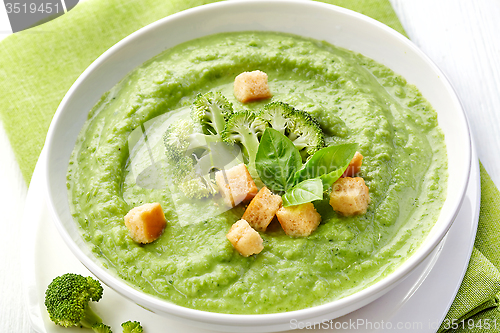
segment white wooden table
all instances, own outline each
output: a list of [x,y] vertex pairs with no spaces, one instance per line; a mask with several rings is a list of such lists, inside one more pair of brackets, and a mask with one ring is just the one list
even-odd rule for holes
[[[500,22],[500,1],[494,0],[391,0],[394,7],[409,36],[445,73],[455,88],[467,113],[475,139],[480,159],[496,184],[500,186]],[[0,246],[0,333],[14,333],[31,332],[24,308],[20,275],[22,265],[19,247],[23,241],[20,219],[24,206],[24,200],[27,190],[4,131],[0,123],[0,228],[3,237]],[[0,40],[8,35],[10,28],[4,8],[0,3]]]

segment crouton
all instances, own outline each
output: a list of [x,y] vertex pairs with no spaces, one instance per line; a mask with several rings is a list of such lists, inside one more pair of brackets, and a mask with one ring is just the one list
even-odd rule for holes
[[264,232],[276,214],[276,213],[281,206],[282,200],[281,196],[273,194],[267,187],[263,187],[258,193],[251,201],[242,217],[242,219],[246,220],[252,227],[258,231]]
[[141,206],[133,208],[125,215],[124,219],[126,227],[130,230],[130,237],[136,242],[146,244],[155,241],[162,233],[166,225],[166,219],[160,204],[158,203],[148,203]]
[[350,162],[349,165],[343,174],[342,177],[354,177],[360,170],[362,164],[363,156],[360,152],[356,152],[354,156]]
[[263,241],[261,237],[258,232],[253,229],[243,218],[232,225],[226,237],[231,242],[233,246],[239,253],[245,257],[247,257],[251,255],[260,253],[263,249]]
[[370,201],[369,190],[365,183],[363,178],[359,177],[353,178],[349,177],[340,178],[333,184],[330,196],[330,205],[332,206],[333,210],[342,215],[346,216],[350,216],[364,214],[366,213],[368,205]]
[[321,222],[321,215],[316,210],[313,204],[309,202],[299,205],[286,207],[282,207],[277,211],[276,215],[280,224],[287,235],[297,237],[309,236],[313,232],[314,232]]
[[244,103],[256,100],[267,99],[272,97],[268,84],[268,78],[267,74],[261,71],[258,70],[250,72],[244,72],[236,76],[234,83],[234,95],[240,102]]
[[218,171],[215,175],[215,179],[225,203],[232,208],[242,202],[248,202],[254,198],[258,191],[258,190],[246,166],[242,163],[227,170]]

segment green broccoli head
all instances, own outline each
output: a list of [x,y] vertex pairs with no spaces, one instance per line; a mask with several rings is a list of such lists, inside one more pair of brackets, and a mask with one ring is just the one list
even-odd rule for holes
[[90,328],[95,324],[102,322],[101,318],[94,313],[89,305],[90,301],[98,301],[102,298],[103,289],[100,282],[90,277],[84,277],[80,275],[71,273],[67,273],[54,279],[49,285],[45,293],[45,305],[51,320],[58,325],[65,327],[80,326]]
[[273,128],[289,138],[299,150],[304,160],[318,150],[324,147],[325,144],[323,132],[318,122],[308,113],[303,111],[297,110],[288,104],[281,102],[273,102],[266,105],[263,110],[259,113],[259,117],[267,122]]
[[170,161],[172,176],[176,186],[182,191],[187,198],[194,199],[200,199],[209,197],[217,193],[217,188],[214,182],[208,174],[204,175],[197,171],[195,165],[195,160],[188,156],[185,156],[175,161]]
[[229,119],[226,124],[225,130],[222,134],[223,141],[233,144],[237,143],[242,145],[248,159],[250,168],[255,164],[255,159],[259,144],[259,139],[268,125],[267,122],[260,118],[250,111],[235,112]]
[[214,180],[211,179],[209,175],[202,176],[194,172],[180,181],[179,181],[177,185],[182,192],[183,192],[185,196],[191,199],[200,199],[209,197],[217,193],[218,190],[215,184]]
[[296,110],[297,111],[290,115],[291,120],[291,124],[288,136],[301,153],[305,153],[308,157],[325,146],[324,134],[317,120],[308,113],[304,111]]
[[172,168],[170,169],[173,177],[176,180],[183,180],[187,178],[192,178],[195,172],[194,161],[190,157],[186,156],[185,156],[175,161],[170,161],[169,163]]
[[194,122],[186,120],[181,120],[169,126],[165,133],[163,137],[167,158],[174,160],[184,155],[187,151],[190,144],[190,135],[196,133],[196,125]]
[[259,117],[269,123],[272,128],[280,132],[281,134],[286,135],[286,131],[290,128],[291,122],[290,115],[296,111],[291,105],[279,101],[270,103],[264,106],[263,110],[259,113]]
[[112,333],[110,326],[108,326],[102,323],[97,323],[92,326],[92,330],[96,333]]
[[198,94],[192,106],[191,115],[193,120],[201,125],[205,134],[216,135],[221,135],[225,127],[225,124],[233,112],[233,105],[219,92],[210,92],[203,94]]
[[175,161],[188,155],[195,153],[199,154],[208,149],[209,144],[212,142],[220,141],[221,138],[203,134],[200,125],[190,120],[182,119],[169,126],[164,135],[163,139],[166,150],[166,155],[169,160]]
[[121,325],[123,329],[123,333],[142,333],[143,331],[143,329],[140,323],[141,322],[133,321],[128,321],[121,324]]
[[166,131],[163,138],[168,163],[172,166],[171,171],[176,185],[189,199],[198,198],[197,199],[209,197],[217,192],[212,180],[206,175],[202,175],[195,170],[195,163],[198,157],[209,152],[211,143],[220,141],[220,137],[203,134],[199,125],[190,120],[183,119],[172,124]]

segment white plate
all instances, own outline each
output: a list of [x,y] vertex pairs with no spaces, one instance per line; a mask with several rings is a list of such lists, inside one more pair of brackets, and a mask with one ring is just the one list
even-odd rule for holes
[[[307,331],[364,332],[402,331],[407,332],[435,332],[446,314],[458,290],[467,267],[474,242],[479,215],[480,189],[479,168],[475,148],[473,145],[472,165],[467,192],[459,213],[448,233],[440,244],[419,267],[400,284],[381,298],[358,310],[337,319],[329,324],[322,324],[323,328],[317,323],[317,328]],[[44,292],[46,287],[54,277],[69,272],[91,275],[89,271],[76,259],[59,235],[49,214],[45,201],[43,160],[45,156],[43,151],[36,167],[27,196],[23,221],[30,245],[26,252],[26,268],[25,275],[27,304],[33,329],[38,333],[82,332],[80,328],[67,329],[51,324],[43,304]],[[199,332],[211,332],[153,314],[120,295],[104,285],[105,292],[102,301],[91,305],[105,322],[117,332],[121,331],[120,324],[128,320],[139,320],[143,325],[147,333],[163,332],[167,326],[169,331],[178,333]],[[291,328],[303,327],[314,323],[296,322],[291,324]]]

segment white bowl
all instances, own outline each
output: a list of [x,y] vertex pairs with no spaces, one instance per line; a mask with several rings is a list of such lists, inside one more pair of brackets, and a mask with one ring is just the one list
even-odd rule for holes
[[[290,329],[290,320],[314,322],[335,318],[360,308],[384,294],[405,278],[436,246],[452,224],[464,196],[471,162],[471,143],[467,121],[459,101],[444,75],[415,45],[402,35],[377,21],[355,12],[338,7],[321,3],[304,1],[230,1],[198,7],[168,17],[146,26],[116,44],[96,60],[75,82],[62,101],[51,124],[46,143],[47,156],[46,175],[49,206],[59,231],[67,244],[80,261],[103,282],[126,297],[160,315],[180,319],[201,327],[222,331],[256,332],[261,331],[277,331]],[[79,230],[70,213],[66,185],[66,176],[69,159],[77,137],[87,117],[89,111],[102,95],[116,84],[129,72],[147,60],[169,48],[189,40],[216,33],[249,30],[278,31],[324,40],[332,44],[358,52],[390,68],[416,86],[437,111],[439,124],[445,135],[448,157],[449,179],[446,199],[437,222],[419,249],[390,275],[377,283],[353,295],[320,306],[286,313],[254,315],[237,315],[213,313],[184,308],[140,292],[111,274],[100,265],[82,239]]]

